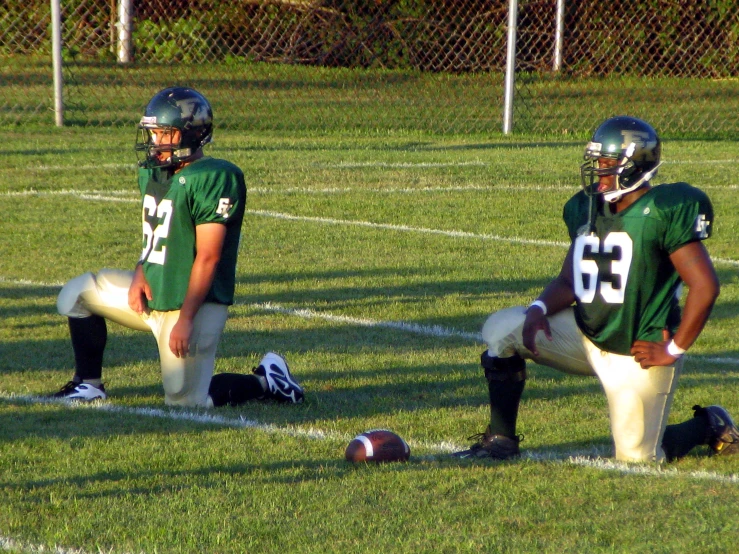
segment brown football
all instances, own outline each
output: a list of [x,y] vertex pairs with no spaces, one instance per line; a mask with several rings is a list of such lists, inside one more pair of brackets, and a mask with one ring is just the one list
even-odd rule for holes
[[407,461],[410,456],[410,449],[407,443],[398,435],[390,430],[382,429],[373,429],[357,435],[348,445],[345,452],[346,460],[353,463],[364,462],[384,462]]

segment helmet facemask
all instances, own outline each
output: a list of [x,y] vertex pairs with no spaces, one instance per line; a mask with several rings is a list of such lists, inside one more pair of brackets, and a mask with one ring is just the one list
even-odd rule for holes
[[[144,117],[138,127],[137,140],[135,148],[139,162],[139,166],[149,168],[177,166],[190,160],[199,149],[211,140],[211,136],[207,136],[207,140],[199,140],[195,137],[188,141],[183,140],[183,134],[177,127],[164,125],[147,124]],[[176,136],[176,140],[171,139]]]

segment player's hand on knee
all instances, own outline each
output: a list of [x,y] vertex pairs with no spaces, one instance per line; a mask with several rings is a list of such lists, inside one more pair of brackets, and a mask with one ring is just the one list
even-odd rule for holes
[[528,350],[535,356],[539,355],[535,342],[536,336],[540,331],[543,332],[546,338],[551,341],[552,337],[551,330],[547,319],[541,309],[534,307],[527,310],[525,319],[522,330],[522,339],[524,347]]
[[138,266],[134,274],[134,276],[128,292],[128,301],[129,307],[137,313],[140,314],[144,313],[148,306],[147,301],[152,300],[152,294],[151,289],[144,275],[141,266]]
[[148,306],[147,301],[151,299],[150,297],[151,293],[143,289],[136,289],[136,291],[133,286],[129,289],[128,300],[129,307],[137,313],[141,314],[145,312]]
[[191,320],[180,317],[170,333],[169,342],[170,349],[175,356],[181,359],[189,354],[190,340],[193,328],[193,324]]

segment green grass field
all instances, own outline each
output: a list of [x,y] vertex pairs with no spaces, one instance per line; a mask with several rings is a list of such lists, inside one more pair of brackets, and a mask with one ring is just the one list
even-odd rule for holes
[[[531,365],[519,419],[524,456],[516,462],[461,462],[447,455],[488,423],[487,393],[479,363],[481,325],[492,310],[530,302],[558,270],[568,241],[560,215],[563,202],[578,189],[583,142],[503,141],[475,135],[457,137],[402,133],[316,135],[217,131],[211,154],[231,159],[245,170],[250,193],[235,297],[216,371],[250,371],[268,349],[283,352],[308,393],[304,405],[261,403],[209,411],[164,408],[154,338],[110,324],[104,376],[110,401],[92,406],[72,406],[41,399],[72,377],[73,363],[65,319],[55,313],[55,298],[61,284],[82,272],[106,267],[131,268],[139,256],[140,229],[134,168],[133,129],[18,130],[4,129],[0,157],[0,549],[15,552],[35,551],[136,553],[351,552],[732,552],[739,538],[739,457],[709,457],[707,446],[668,466],[614,463],[605,399],[598,382]],[[707,244],[720,276],[723,291],[708,326],[690,353],[670,417],[673,423],[692,417],[692,404],[720,404],[739,417],[739,287],[736,237],[739,232],[735,142],[667,141],[660,181],[686,180],[710,193],[716,212],[714,235]],[[343,461],[344,449],[353,435],[375,426],[394,429],[412,445],[410,463],[354,467]]]

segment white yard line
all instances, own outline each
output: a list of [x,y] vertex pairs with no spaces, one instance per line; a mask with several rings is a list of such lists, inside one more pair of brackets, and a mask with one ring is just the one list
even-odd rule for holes
[[[361,169],[365,168],[410,169],[442,168],[449,167],[494,167],[499,164],[479,160],[454,162],[389,162],[376,160],[359,162],[351,161],[345,161],[330,163],[314,163],[311,167],[333,169]],[[134,163],[106,163],[102,164],[68,165],[34,165],[24,168],[24,171],[91,171],[98,172],[105,169],[126,169],[135,170],[138,165]],[[711,165],[736,164],[739,159],[712,159],[708,160],[664,160],[663,165]]]
[[[343,315],[324,311],[318,311],[310,307],[292,308],[269,302],[248,304],[236,302],[235,305],[268,312],[280,313],[306,319],[318,319],[341,324],[390,329],[427,336],[443,338],[457,338],[482,343],[481,334],[452,329],[437,325],[429,326],[410,322],[390,320],[376,320]],[[47,282],[13,279],[0,276],[0,282],[18,286],[47,287],[61,287],[64,283],[56,282]],[[739,359],[720,357],[688,356],[688,358],[698,360],[702,363],[709,363],[723,365],[739,365]]]
[[200,424],[242,429],[255,429],[265,432],[314,439],[332,439],[341,442],[348,442],[352,437],[343,433],[334,433],[312,428],[303,428],[289,425],[285,426],[279,426],[247,419],[242,417],[236,418],[229,418],[218,415],[217,412],[193,411],[175,409],[139,408],[127,407],[99,401],[86,403],[70,402],[58,399],[29,395],[17,395],[0,391],[0,399],[9,402],[14,402],[28,404],[53,404],[59,406],[65,406],[73,410],[96,410],[105,412],[148,417],[160,419],[187,421]]
[[105,169],[127,169],[134,170],[137,168],[137,164],[133,163],[104,163],[102,164],[70,165],[47,165],[43,164],[30,166],[25,168],[24,171],[90,171],[99,172]]
[[[541,191],[574,193],[579,188],[575,186],[567,187],[560,185],[543,186],[539,185],[512,185],[506,184],[476,185],[443,186],[401,187],[288,187],[284,188],[276,187],[247,187],[248,194],[269,195],[300,194],[327,195],[360,193],[395,194],[440,193],[448,192],[483,191],[493,192],[503,190],[522,191]],[[136,190],[114,190],[110,191],[61,189],[62,190],[45,190],[7,191],[0,193],[0,196],[12,197],[51,196],[76,196],[82,198],[93,197],[102,200],[112,196],[128,197],[130,201],[140,202],[140,198]]]
[[320,163],[313,164],[313,167],[319,168],[342,169],[383,168],[394,169],[420,169],[433,168],[456,167],[466,167],[470,166],[481,167],[489,166],[491,164],[477,160],[479,161],[459,162],[390,162],[376,161],[354,162]]
[[139,202],[140,198],[137,191],[128,189],[118,190],[109,190],[105,191],[91,190],[60,189],[58,190],[42,190],[6,191],[0,194],[6,197],[27,197],[36,196],[40,197],[47,196],[74,196],[83,198],[94,197],[100,197],[103,199],[108,199],[126,197],[130,197],[124,199],[134,202]]
[[251,308],[271,312],[276,312],[308,319],[317,319],[351,325],[386,328],[422,335],[438,337],[453,337],[482,343],[481,333],[471,333],[442,327],[437,325],[433,326],[428,326],[400,321],[380,321],[333,314],[325,312],[318,312],[308,308],[287,308],[271,303],[257,303],[245,305]]
[[[428,326],[399,321],[387,321],[366,319],[334,314],[322,311],[316,311],[310,308],[288,308],[272,303],[237,304],[254,309],[282,313],[308,319],[319,319],[343,324],[392,329],[428,336],[450,338],[459,338],[483,344],[481,333],[474,333],[451,329],[440,326]],[[739,359],[718,357],[692,356],[688,354],[686,359],[694,359],[702,362],[723,365],[739,365]]]
[[[313,222],[323,224],[355,226],[389,230],[393,231],[440,235],[457,238],[467,238],[481,240],[490,240],[500,242],[541,246],[551,246],[563,248],[567,248],[569,243],[561,241],[549,241],[537,239],[528,239],[520,237],[506,237],[498,235],[484,234],[453,230],[443,230],[400,225],[379,223],[357,220],[346,220],[330,218],[304,216],[261,210],[247,210],[248,214],[265,217],[269,217],[286,220]],[[739,266],[739,260],[712,257],[713,262],[735,266]]]
[[[282,426],[250,420],[242,417],[231,418],[212,413],[173,408],[165,409],[127,407],[113,404],[108,401],[96,401],[88,403],[72,402],[29,395],[18,395],[0,391],[0,400],[11,403],[30,404],[52,404],[74,410],[93,410],[142,417],[147,417],[170,420],[187,421],[198,424],[239,429],[253,429],[268,433],[317,440],[331,440],[341,443],[347,443],[354,437],[350,434],[326,431],[312,427],[303,428],[295,425]],[[673,466],[661,467],[649,464],[630,464],[603,457],[610,455],[601,448],[594,448],[590,451],[568,452],[552,449],[542,449],[523,453],[522,457],[533,461],[561,463],[603,471],[658,477],[686,478],[733,484],[739,484],[739,475],[710,472],[681,471]],[[428,455],[416,457],[420,460],[430,460],[445,457],[450,453],[466,446],[445,441],[441,442],[416,441],[408,440],[411,449],[421,448],[432,452]]]
[[736,164],[739,160],[739,159],[721,159],[717,160],[679,160],[663,161],[664,165],[705,165]]
[[613,471],[625,474],[636,475],[644,475],[658,477],[685,477],[696,480],[702,480],[732,484],[739,484],[739,475],[733,474],[728,475],[705,471],[680,471],[674,466],[659,467],[646,464],[630,464],[600,457],[592,458],[581,456],[572,456],[566,461],[571,464],[598,470]]
[[[568,243],[561,241],[549,241],[537,239],[528,239],[520,237],[506,237],[498,235],[474,233],[455,230],[444,230],[356,220],[347,220],[321,217],[305,216],[262,210],[246,210],[248,215],[296,221],[302,221],[323,224],[354,226],[404,232],[439,235],[457,238],[464,238],[495,241],[507,243],[566,248]],[[126,199],[126,195],[131,195],[131,191],[90,191],[60,190],[58,191],[29,191],[0,193],[0,196],[51,196],[62,195],[75,196],[84,200],[114,202],[139,202],[138,197],[132,196]],[[734,266],[739,266],[739,260],[711,257],[715,263]]]
[[29,543],[18,541],[14,539],[0,535],[0,551],[8,551],[37,554],[88,554],[84,551],[79,549],[68,549],[57,546],[49,548],[39,545],[34,545]]
[[[452,329],[437,325],[430,326],[409,322],[389,320],[376,320],[343,315],[324,311],[318,311],[309,307],[297,308],[285,307],[271,302],[247,304],[236,302],[235,305],[268,312],[279,313],[307,319],[318,319],[342,324],[391,329],[415,334],[443,338],[457,338],[482,343],[481,334]],[[58,282],[47,282],[13,279],[0,276],[0,282],[18,286],[49,287],[61,287],[64,283]],[[694,359],[707,363],[731,365],[739,365],[739,359],[734,358],[698,356]]]
[[321,217],[301,216],[277,212],[261,210],[247,210],[248,214],[287,220],[337,225],[355,226],[402,232],[408,232],[439,235],[457,238],[466,238],[499,241],[500,242],[548,246],[566,247],[569,245],[564,242],[514,237],[507,237],[496,235],[473,233],[464,231],[435,229],[383,223],[378,223],[359,220],[347,220]]
[[[568,185],[557,184],[547,185],[501,184],[472,184],[470,185],[402,187],[393,186],[369,187],[288,187],[284,188],[276,187],[248,187],[248,194],[269,195],[302,194],[318,195],[359,194],[369,193],[390,195],[395,194],[407,194],[459,192],[487,192],[494,193],[498,191],[533,191],[574,194],[579,188],[578,184]],[[123,198],[127,201],[136,202],[140,200],[137,191],[131,189],[102,191],[98,190],[84,190],[63,189],[59,190],[44,190],[4,191],[0,192],[0,196],[9,197],[74,196],[85,199],[117,201]],[[734,190],[739,189],[739,185],[703,185],[699,188],[706,190]]]
[[558,185],[545,186],[535,185],[515,185],[470,185],[448,186],[400,187],[329,187],[325,188],[299,187],[280,188],[252,187],[248,189],[249,193],[265,195],[296,194],[311,194],[318,195],[364,193],[389,194],[406,194],[481,191],[494,192],[502,190],[509,190],[518,191],[522,190],[531,191],[567,192],[572,193],[576,192],[576,187],[569,188]]

